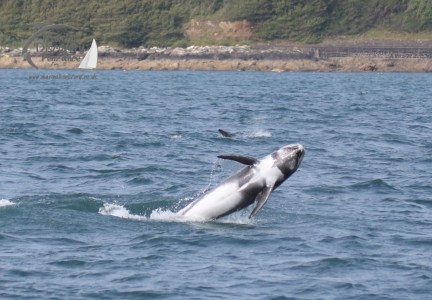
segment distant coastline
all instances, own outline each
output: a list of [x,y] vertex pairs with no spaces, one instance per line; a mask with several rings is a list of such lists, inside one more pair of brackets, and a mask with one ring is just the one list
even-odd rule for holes
[[[99,54],[98,69],[118,70],[219,70],[291,72],[432,72],[432,41],[367,41],[361,43],[349,42],[325,43],[317,45],[306,45],[284,42],[269,44],[258,44],[251,46],[193,46],[185,48],[157,48],[117,49],[107,46],[98,47]],[[22,49],[11,49],[4,47],[0,47],[0,68],[32,68],[22,56]],[[34,50],[31,53],[32,59],[40,69],[75,69],[80,62],[74,61],[63,61],[59,59],[47,59]]]

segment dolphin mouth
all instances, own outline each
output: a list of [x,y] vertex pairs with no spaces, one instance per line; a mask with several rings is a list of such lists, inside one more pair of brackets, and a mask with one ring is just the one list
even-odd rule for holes
[[296,144],[297,148],[297,151],[303,156],[305,152],[304,146],[300,144]]
[[303,159],[305,154],[305,150],[303,145],[299,144],[297,144],[298,148],[297,153],[298,157],[297,162],[297,167],[296,165],[297,169],[298,169]]
[[284,147],[282,148],[288,150],[295,151],[295,152],[297,156],[297,160],[296,169],[299,167],[302,161],[305,154],[305,149],[303,145],[301,144],[291,144]]

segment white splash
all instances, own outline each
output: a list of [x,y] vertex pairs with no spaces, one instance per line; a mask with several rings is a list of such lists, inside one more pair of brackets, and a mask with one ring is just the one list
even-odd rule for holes
[[4,207],[9,206],[17,204],[9,200],[5,199],[0,199],[0,207]]
[[202,217],[194,216],[188,216],[180,215],[176,213],[169,210],[165,210],[160,208],[153,210],[148,220],[168,222],[191,223],[212,223],[235,224],[239,224],[241,225],[250,224],[254,221],[251,219],[249,219],[247,215],[239,213],[235,213],[223,218],[216,220],[210,220]]
[[205,218],[194,216],[186,216],[180,215],[167,209],[162,208],[158,208],[152,211],[149,217],[139,215],[131,214],[129,210],[123,206],[118,204],[108,203],[104,203],[103,207],[99,208],[99,214],[108,216],[112,216],[120,218],[143,221],[155,221],[168,222],[191,223],[206,223],[211,222],[229,224],[252,224],[252,219],[247,218],[247,214],[235,213],[226,217],[216,220],[210,220]]
[[104,206],[99,209],[99,214],[113,216],[121,218],[137,220],[146,220],[148,219],[144,216],[131,214],[125,207],[117,204],[105,203],[104,202]]
[[259,129],[261,130],[254,131],[247,134],[246,133],[246,137],[253,138],[270,137],[272,136],[271,132],[265,130]]
[[173,222],[203,222],[207,221],[207,220],[203,218],[191,217],[187,217],[176,213],[169,210],[165,210],[161,208],[157,208],[151,212],[149,219],[152,220],[158,221]]
[[217,222],[227,224],[237,224],[244,225],[253,224],[253,223],[255,219],[251,218],[248,217],[248,216],[252,210],[253,209],[248,209],[249,213],[245,214],[244,212],[238,212],[217,220],[214,222]]

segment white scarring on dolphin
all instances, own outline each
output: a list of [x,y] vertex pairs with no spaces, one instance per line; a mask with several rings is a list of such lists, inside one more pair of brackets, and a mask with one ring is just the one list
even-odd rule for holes
[[238,155],[220,155],[219,158],[233,160],[248,165],[243,168],[216,187],[207,193],[203,195],[179,211],[177,214],[189,217],[208,220],[209,219],[217,219],[223,217],[247,207],[255,202],[257,203],[249,217],[254,217],[264,205],[268,199],[272,191],[275,189],[296,171],[300,165],[305,153],[304,147],[299,144],[292,144],[283,147],[260,160],[250,157]]

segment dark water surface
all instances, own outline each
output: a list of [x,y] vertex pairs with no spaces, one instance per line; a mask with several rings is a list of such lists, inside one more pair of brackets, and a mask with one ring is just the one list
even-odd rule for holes
[[[432,299],[432,77],[428,74],[343,74],[232,72],[144,72],[96,71],[96,79],[81,80],[68,78],[30,79],[34,75],[80,75],[81,71],[0,70],[0,299],[389,299]],[[260,158],[288,143],[302,143],[307,150],[301,168],[272,194],[267,204],[254,220],[249,221],[245,212],[213,222],[193,222],[176,218],[174,213],[207,188],[216,184],[241,166],[233,162],[218,161],[216,155],[226,153],[238,153]],[[216,132],[220,127],[235,134],[234,138],[224,138]]]

